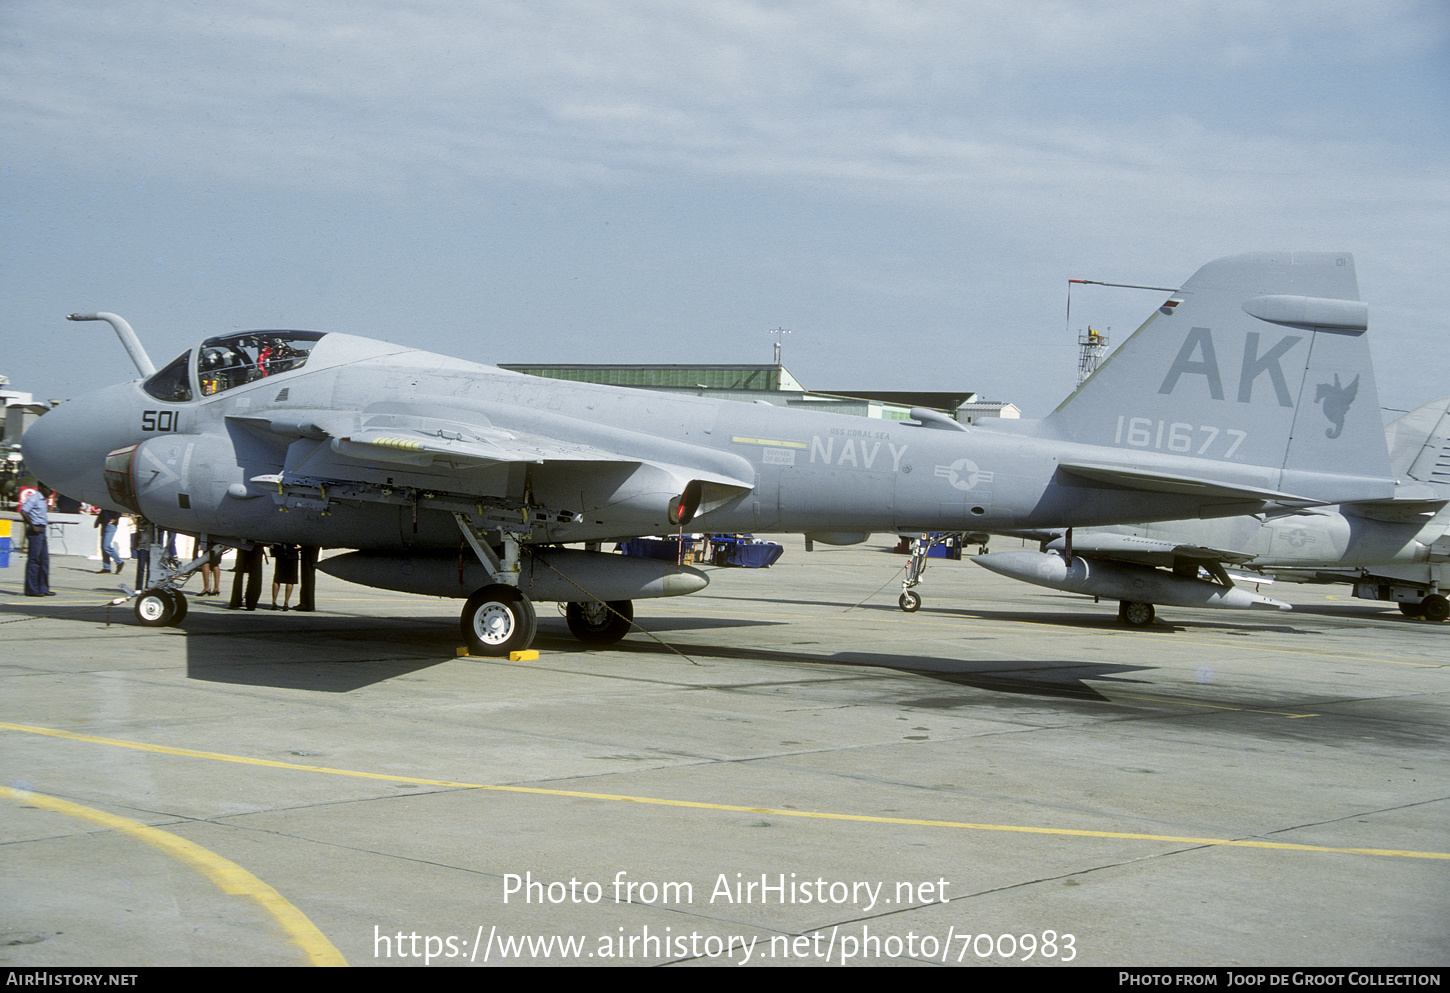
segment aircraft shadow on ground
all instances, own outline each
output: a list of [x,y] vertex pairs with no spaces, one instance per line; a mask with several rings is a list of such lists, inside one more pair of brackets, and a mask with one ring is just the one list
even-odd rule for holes
[[[215,611],[193,601],[180,628],[152,629],[156,637],[184,637],[188,678],[218,682],[344,692],[430,667],[452,659],[460,641],[456,622],[417,618],[357,617],[324,613]],[[121,595],[112,589],[100,589],[95,601],[78,605],[69,597],[29,600],[20,604],[0,604],[0,617],[46,619],[118,627],[117,637],[142,636],[129,603],[108,607],[103,597]]]
[[[1002,608],[963,607],[944,597],[935,602],[928,598],[916,616],[1030,624],[1129,632],[1134,630],[1119,622],[1114,603],[1093,604],[1077,598],[1045,598],[1052,606],[1045,608],[1025,606]],[[1202,613],[1195,617],[1181,617],[1173,613],[1179,608],[1159,607],[1156,621],[1143,631],[1162,634],[1212,629],[1306,633],[1305,629],[1292,623],[1295,614],[1331,616],[1369,621],[1399,621],[1402,614],[1347,604],[1340,607],[1295,607],[1294,612],[1244,611],[1221,611],[1222,620],[1203,619]],[[857,611],[877,615],[895,615],[903,613],[894,602],[813,601],[814,605],[826,610]],[[731,597],[733,601],[775,604],[779,602],[769,598]]]
[[[1102,693],[1084,681],[1119,680],[1139,685],[1143,680],[1121,680],[1125,673],[1153,670],[1151,666],[1122,665],[1078,660],[1039,661],[1026,664],[993,660],[974,660],[902,653],[844,652],[821,654],[774,649],[754,649],[735,645],[664,645],[634,633],[611,650],[641,656],[677,655],[708,666],[709,659],[809,666],[840,666],[884,670],[935,682],[993,692],[1056,698],[1107,701]],[[937,708],[980,703],[981,697],[964,695],[947,698],[937,695],[913,696],[892,700],[899,704]],[[577,643],[541,633],[535,645],[555,652],[589,651]],[[679,623],[679,630],[697,630],[691,623]],[[778,684],[778,680],[764,680],[760,683]]]
[[1404,616],[1395,608],[1385,609],[1370,605],[1296,605],[1292,612],[1227,610],[1208,615],[1202,611],[1190,615],[1191,608],[1159,607],[1156,620],[1146,628],[1134,629],[1118,621],[1115,607],[1110,604],[1084,604],[1080,609],[1056,604],[1050,610],[1019,608],[964,608],[947,606],[923,607],[922,613],[946,614],[966,619],[1026,624],[1038,624],[1129,633],[1167,634],[1217,630],[1247,633],[1266,632],[1289,634],[1322,634],[1322,630],[1312,625],[1310,617],[1333,617],[1345,620],[1380,623],[1425,623]]
[[[1156,673],[1157,666],[1105,663],[1078,659],[978,660],[902,653],[844,652],[829,654],[694,644],[676,646],[685,657],[706,667],[715,659],[799,666],[804,671],[823,666],[842,667],[879,671],[879,689],[865,682],[858,693],[860,703],[943,711],[1004,707],[1019,715],[1027,697],[1067,711],[1085,703],[1191,720],[1234,721],[1237,732],[1299,745],[1369,741],[1423,744],[1450,740],[1439,711],[1416,700],[1390,700],[1367,705],[1349,700],[1349,710],[1340,710],[1341,700],[1332,694],[1329,700],[1297,681],[1269,697],[1231,689],[1220,694],[1208,687],[1189,693],[1152,678],[1133,678],[1132,673]],[[639,658],[639,665],[675,655],[668,649],[633,635],[613,649]],[[713,690],[749,692],[779,689],[784,680],[764,673],[758,681],[706,684]],[[563,635],[549,651],[586,651]]]
[[188,617],[183,626],[186,636],[187,678],[205,681],[344,693],[451,661],[460,640],[455,626],[412,618],[280,614],[257,611]]
[[[342,693],[453,661],[461,641],[456,621],[448,618],[401,617],[226,611],[195,601],[180,629],[166,629],[165,636],[185,635],[188,679]],[[712,659],[800,665],[831,665],[888,670],[951,685],[999,693],[1085,700],[1108,699],[1084,681],[1112,679],[1147,668],[1068,659],[1024,665],[911,654],[909,643],[894,653],[852,652],[828,654],[754,648],[736,644],[672,644],[674,634],[785,626],[789,622],[681,615],[647,618],[623,641],[604,650],[636,656],[680,655],[699,662]],[[135,628],[129,604],[108,608],[104,604],[64,605],[48,600],[0,607],[0,614],[25,614],[92,624],[100,622]],[[566,656],[600,651],[579,643],[568,631],[563,618],[544,612],[534,648]],[[1084,619],[1081,614],[1037,615],[1030,621],[1082,627],[1117,628],[1114,617]],[[919,706],[941,707],[980,702],[980,697],[944,698],[933,694],[914,698]],[[955,616],[1004,621],[1025,620],[1011,611],[950,612]]]
[[[166,637],[185,636],[188,678],[214,682],[344,693],[452,661],[461,642],[456,620],[448,617],[380,616],[223,611],[197,600],[180,630],[156,631]],[[1152,685],[1152,679],[1130,679],[1130,673],[1154,671],[1152,665],[1124,665],[1069,658],[1020,662],[913,654],[908,641],[895,653],[851,651],[828,654],[727,644],[675,644],[671,635],[785,626],[790,622],[682,615],[645,618],[641,623],[655,638],[636,630],[622,642],[603,650],[645,663],[649,657],[681,656],[708,666],[712,659],[802,666],[843,666],[911,676],[912,683],[883,686],[878,699],[898,705],[937,709],[974,706],[1012,697],[1111,702],[1110,696],[1091,684]],[[940,607],[931,612],[968,621],[1020,622],[1138,634],[1119,625],[1112,610],[1022,614],[1016,610],[965,610]],[[31,616],[91,624],[106,623],[135,628],[129,604],[107,608],[103,601],[77,605],[61,597],[0,606],[0,615]],[[563,618],[547,610],[541,614],[536,649],[569,657],[599,651],[580,644],[568,631]],[[1374,619],[1436,629],[1435,625],[1354,604],[1329,604],[1306,613]],[[1157,623],[1146,634],[1215,627],[1250,633],[1254,630],[1300,631],[1283,625],[1217,624],[1195,620],[1184,626]],[[97,588],[97,598],[113,595],[113,589]]]

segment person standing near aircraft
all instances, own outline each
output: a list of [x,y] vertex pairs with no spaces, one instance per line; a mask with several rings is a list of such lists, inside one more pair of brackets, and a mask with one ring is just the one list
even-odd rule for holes
[[249,548],[238,548],[234,570],[234,580],[228,609],[244,609],[250,611],[255,610],[261,591],[264,550],[262,545],[254,545]]
[[300,551],[300,583],[298,593],[298,601],[295,610],[306,612],[315,611],[315,577],[320,548],[314,545],[303,545]]
[[25,590],[25,596],[55,596],[49,587],[48,522],[48,502],[49,490],[41,488],[30,490],[23,500],[20,510],[26,524],[25,531],[27,539],[27,560]]
[[121,516],[118,512],[102,508],[97,515],[94,526],[101,530],[101,549],[102,567],[99,572],[108,574],[112,572],[113,564],[115,573],[121,573],[124,560],[119,554],[115,545],[115,538],[119,521]]
[[274,563],[274,578],[272,586],[272,610],[278,610],[277,597],[280,589],[285,585],[285,592],[280,610],[288,610],[294,586],[298,580],[299,551],[298,546],[290,544],[275,544],[270,548]]
[[220,564],[222,556],[222,549],[213,542],[207,541],[204,547],[204,553],[208,558],[201,568],[204,589],[199,596],[207,597],[220,595]]
[[155,526],[143,517],[135,517],[132,539],[133,555],[137,565],[135,583],[137,589],[145,589],[148,583],[150,567],[150,549],[156,538]]

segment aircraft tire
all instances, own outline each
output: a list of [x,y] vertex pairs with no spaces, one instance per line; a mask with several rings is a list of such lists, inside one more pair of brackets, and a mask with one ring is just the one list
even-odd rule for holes
[[1423,611],[1422,604],[1418,602],[1401,601],[1397,604],[1402,614],[1408,617],[1418,619],[1423,616]]
[[179,590],[165,591],[173,606],[173,612],[167,626],[178,626],[185,617],[188,611],[188,603],[183,593]]
[[898,603],[901,610],[908,613],[918,611],[922,604],[922,600],[921,596],[913,591],[903,591],[899,598]]
[[583,644],[597,646],[611,645],[621,640],[631,628],[633,616],[632,602],[627,600],[604,602],[569,602],[566,607],[566,621],[571,632]]
[[1130,601],[1120,601],[1119,612],[1119,619],[1130,627],[1148,627],[1154,622],[1156,614],[1154,604]]
[[534,639],[537,627],[537,619],[532,603],[517,588],[503,584],[490,584],[479,589],[467,601],[460,618],[461,632],[471,655],[503,657],[512,652],[526,649]]
[[1422,618],[1435,622],[1442,622],[1450,618],[1450,600],[1439,594],[1431,594],[1423,599],[1420,605]]
[[169,594],[158,591],[148,591],[140,594],[135,598],[133,608],[138,624],[147,627],[163,627],[171,624],[177,608]]

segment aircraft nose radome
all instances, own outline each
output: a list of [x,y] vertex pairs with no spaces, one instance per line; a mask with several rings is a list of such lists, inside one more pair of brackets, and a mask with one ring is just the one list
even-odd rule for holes
[[62,442],[57,415],[59,407],[39,417],[25,432],[21,440],[21,452],[27,470],[49,487],[64,492],[62,467],[64,463],[63,454],[60,449]]
[[104,497],[103,465],[105,452],[97,452],[91,437],[108,424],[104,416],[90,413],[84,401],[70,401],[51,409],[32,424],[22,437],[21,448],[26,469],[44,484],[62,494],[91,502]]

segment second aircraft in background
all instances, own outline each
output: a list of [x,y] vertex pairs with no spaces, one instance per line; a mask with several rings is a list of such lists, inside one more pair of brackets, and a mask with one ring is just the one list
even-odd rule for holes
[[1190,607],[1256,607],[1288,609],[1288,605],[1235,585],[1227,569],[1248,570],[1268,578],[1298,582],[1354,583],[1356,597],[1398,602],[1404,614],[1440,622],[1450,617],[1450,603],[1442,589],[1450,557],[1450,397],[1425,404],[1385,428],[1397,490],[1393,499],[1209,520],[1016,533],[1042,541],[1042,549],[979,555],[973,560],[991,571],[1048,588],[1119,600],[1119,618],[1134,627],[1153,623],[1156,604]]

